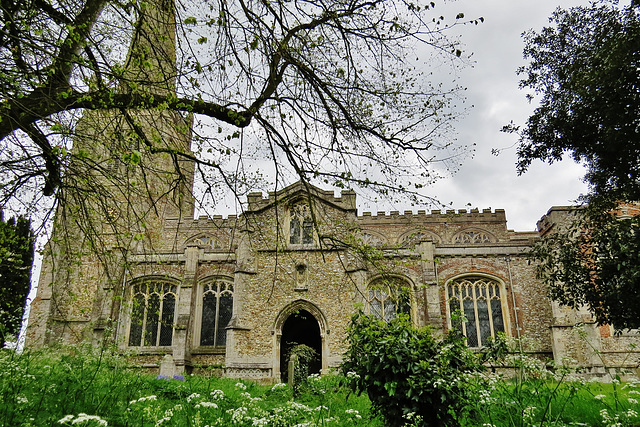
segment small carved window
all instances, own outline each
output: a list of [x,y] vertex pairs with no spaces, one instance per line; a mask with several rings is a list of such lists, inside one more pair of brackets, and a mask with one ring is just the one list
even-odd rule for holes
[[305,204],[298,204],[292,208],[290,212],[289,233],[289,243],[293,245],[297,245],[301,244],[306,245],[313,244],[313,226],[314,224],[310,214],[309,207]]
[[369,286],[367,297],[367,309],[369,314],[387,322],[397,317],[398,313],[411,314],[411,309],[410,286],[405,281],[394,279],[379,279]]
[[[461,331],[467,338],[467,342],[470,347],[480,347],[485,346],[489,337],[494,337],[501,332],[505,332],[505,323],[503,309],[503,300],[504,296],[499,282],[483,277],[463,277],[450,282],[447,286],[447,295],[449,311],[449,319],[451,326]],[[457,312],[462,313],[464,317],[464,322],[450,317]]]
[[226,327],[229,323],[232,317],[233,311],[233,286],[230,282],[216,281],[204,285],[202,295],[202,311],[200,341],[200,346],[222,346],[226,345]]
[[362,243],[365,245],[375,247],[383,247],[385,244],[383,239],[382,238],[372,234],[366,232],[362,234]]
[[458,234],[454,239],[454,243],[459,244],[477,244],[490,243],[494,241],[489,233],[481,231],[475,231],[466,231]]
[[414,232],[410,234],[405,236],[402,240],[402,242],[401,246],[407,248],[413,248],[424,239],[428,236],[423,233],[419,232]]
[[220,242],[215,238],[210,236],[201,236],[194,239],[193,239],[192,243],[200,247],[213,249],[217,249],[221,248]]
[[171,346],[173,333],[177,291],[177,286],[161,282],[149,282],[137,284],[133,287],[131,319],[129,333],[129,346]]

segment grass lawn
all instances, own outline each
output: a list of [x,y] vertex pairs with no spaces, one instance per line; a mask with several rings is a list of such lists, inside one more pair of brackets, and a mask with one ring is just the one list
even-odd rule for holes
[[[0,426],[197,426],[385,426],[384,420],[373,416],[368,396],[353,394],[342,375],[312,376],[295,392],[283,383],[270,386],[203,375],[172,378],[157,378],[128,366],[125,358],[105,352],[100,353],[77,347],[73,350],[29,352],[19,355],[7,350],[0,351]],[[509,426],[582,426],[609,427],[640,426],[639,418],[640,384],[634,382],[606,384],[564,378],[531,379],[522,383],[498,378],[480,378],[477,384],[478,399],[477,418],[458,421],[464,426],[496,427]],[[421,425],[415,420],[407,420],[407,425]]]

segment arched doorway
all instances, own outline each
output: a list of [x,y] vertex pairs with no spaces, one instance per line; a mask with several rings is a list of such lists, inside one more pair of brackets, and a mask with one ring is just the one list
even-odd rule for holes
[[282,327],[282,332],[280,346],[280,356],[281,378],[282,382],[287,382],[288,378],[287,365],[287,360],[290,349],[297,344],[303,344],[314,349],[318,356],[310,365],[310,373],[320,373],[322,366],[322,342],[319,323],[311,313],[303,309],[301,309],[290,314],[287,318]]

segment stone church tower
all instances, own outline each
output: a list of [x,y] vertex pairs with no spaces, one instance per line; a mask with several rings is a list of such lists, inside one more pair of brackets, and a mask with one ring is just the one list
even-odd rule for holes
[[[191,118],[172,111],[88,111],[77,126],[74,162],[62,188],[51,239],[48,244],[36,298],[32,303],[26,346],[39,347],[61,341],[68,342],[112,340],[141,367],[158,371],[170,364],[172,372],[198,372],[201,368],[216,367],[226,376],[270,382],[281,380],[288,350],[295,342],[313,347],[318,355],[313,371],[326,373],[340,364],[350,317],[358,308],[387,321],[402,312],[410,315],[415,326],[431,325],[437,331],[446,332],[452,325],[452,313],[461,309],[468,321],[460,325],[470,347],[479,348],[498,333],[527,340],[525,351],[536,357],[561,363],[568,359],[595,375],[638,365],[639,353],[623,353],[629,344],[638,343],[637,335],[614,335],[610,327],[597,327],[589,314],[563,309],[550,301],[526,254],[534,241],[566,218],[566,208],[552,208],[538,225],[540,231],[516,232],[508,229],[504,210],[477,210],[358,213],[355,192],[346,190],[339,195],[299,182],[275,192],[249,194],[246,210],[241,216],[195,218],[192,192],[194,165],[175,153],[190,153]],[[175,55],[173,3],[159,0],[141,18],[119,90],[169,94],[175,90]],[[573,330],[580,323],[591,342],[587,345]],[[599,350],[597,358],[588,346]]]
[[[34,345],[48,344],[58,340],[75,341],[96,336],[118,316],[121,295],[131,259],[134,254],[159,252],[166,239],[161,231],[169,219],[193,218],[194,201],[191,193],[194,170],[193,164],[172,153],[191,153],[191,119],[173,111],[129,110],[86,111],[77,124],[73,149],[74,157],[60,192],[52,236],[47,247],[38,293],[31,309],[29,340]],[[175,93],[175,21],[173,1],[158,1],[156,5],[142,11],[125,66],[125,73],[118,90],[147,96]]]

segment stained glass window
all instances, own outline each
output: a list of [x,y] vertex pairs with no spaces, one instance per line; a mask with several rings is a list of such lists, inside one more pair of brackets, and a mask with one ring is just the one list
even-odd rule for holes
[[[447,286],[447,296],[451,326],[461,331],[467,338],[467,342],[470,347],[481,347],[485,345],[489,337],[494,337],[501,332],[505,332],[505,326],[502,302],[501,286],[497,281],[482,277],[463,277],[450,282]],[[461,312],[464,316],[464,322],[455,318],[451,319],[451,313]]]
[[299,204],[291,208],[290,214],[289,231],[289,242],[293,245],[301,244],[308,245],[314,243],[313,234],[314,225],[309,208],[306,204]]
[[226,343],[226,327],[231,319],[233,310],[233,287],[231,283],[220,281],[204,284],[202,296],[202,312],[200,341],[200,345],[205,346],[224,346]]
[[398,313],[411,314],[410,286],[402,280],[394,280],[382,279],[372,283],[368,290],[367,300],[368,312],[379,319],[389,321],[395,318]]
[[177,286],[171,284],[159,282],[147,282],[136,284],[133,289],[131,317],[128,346],[171,346],[173,333],[175,312],[175,304],[177,292]]

